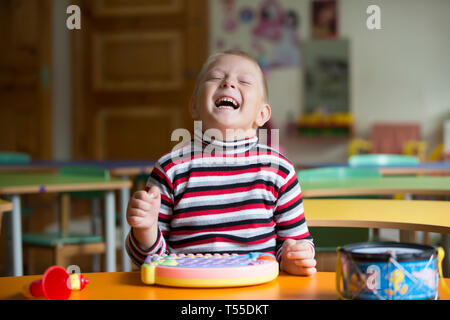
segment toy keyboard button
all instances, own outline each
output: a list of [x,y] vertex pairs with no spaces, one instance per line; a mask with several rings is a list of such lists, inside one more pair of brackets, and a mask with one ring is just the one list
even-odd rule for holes
[[250,259],[255,260],[260,256],[261,256],[261,253],[253,252],[251,253],[249,253],[248,256]]
[[257,260],[261,261],[265,260],[270,261],[275,261],[276,263],[277,259],[273,256],[268,254],[264,254],[260,256]]
[[167,266],[177,266],[178,264],[175,260],[171,259],[167,259],[169,260],[162,261],[160,264],[160,265]]

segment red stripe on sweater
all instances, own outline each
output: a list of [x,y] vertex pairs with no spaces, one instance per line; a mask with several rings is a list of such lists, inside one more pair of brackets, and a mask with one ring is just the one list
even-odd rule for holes
[[168,178],[166,174],[161,171],[156,167],[155,167],[152,172],[153,173],[154,173],[159,177],[165,181],[169,187],[173,190],[173,186],[172,182]]
[[194,177],[215,176],[227,176],[238,175],[263,171],[273,172],[285,178],[286,174],[280,170],[270,167],[258,167],[254,168],[248,168],[240,170],[224,170],[220,171],[214,169],[216,168],[212,168],[212,170],[206,171],[194,171],[190,173],[190,177]]
[[264,223],[248,224],[232,226],[228,227],[214,228],[206,228],[199,230],[186,230],[174,231],[170,231],[170,235],[188,235],[201,233],[206,232],[230,231],[232,231],[246,229],[252,229],[264,227],[273,227],[276,223],[272,221],[273,222]]
[[289,201],[284,204],[283,204],[279,206],[277,206],[276,211],[278,211],[290,206],[291,205],[297,201],[299,201],[302,197],[302,193],[299,193],[299,194]]
[[273,187],[263,184],[256,184],[254,185],[248,186],[235,188],[231,187],[227,189],[213,190],[208,190],[192,192],[185,193],[183,194],[183,198],[189,198],[201,196],[211,196],[229,194],[233,194],[242,192],[246,192],[257,189],[264,190],[268,190],[276,197],[275,191]]
[[233,212],[237,212],[236,210],[242,211],[240,210],[255,209],[259,209],[270,210],[272,206],[265,205],[264,203],[259,203],[255,204],[252,204],[240,205],[236,207],[217,209],[204,210],[200,211],[195,211],[183,213],[178,213],[173,217],[177,219],[194,217],[199,216],[212,215]]
[[299,221],[304,218],[304,213],[302,213],[299,215],[294,217],[293,219],[284,221],[282,222],[278,222],[277,225],[280,226],[284,226],[288,225],[293,224],[298,221]]
[[310,236],[310,234],[309,232],[305,232],[305,233],[295,236],[291,236],[285,237],[279,236],[278,235],[277,240],[282,241],[283,241],[287,239],[293,239],[298,240],[306,238],[309,236]]
[[[288,187],[293,183],[296,183],[297,177],[298,176],[294,175],[290,178],[290,180],[285,183],[279,190],[279,193],[281,193]],[[286,176],[285,174],[284,179]]]

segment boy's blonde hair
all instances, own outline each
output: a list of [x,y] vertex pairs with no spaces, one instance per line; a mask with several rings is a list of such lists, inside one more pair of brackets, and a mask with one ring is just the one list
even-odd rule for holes
[[206,61],[203,65],[199,74],[196,81],[194,89],[194,96],[196,96],[199,88],[200,83],[204,75],[212,64],[216,61],[221,57],[225,55],[234,55],[243,57],[249,60],[255,64],[258,68],[260,70],[263,87],[264,101],[268,103],[268,86],[263,72],[261,68],[255,58],[243,51],[237,50],[227,50],[210,55]]

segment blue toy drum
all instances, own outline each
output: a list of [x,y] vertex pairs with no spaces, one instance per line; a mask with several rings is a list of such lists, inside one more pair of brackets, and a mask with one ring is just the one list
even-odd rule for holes
[[[384,300],[415,300],[438,299],[438,284],[441,271],[440,265],[442,261],[444,252],[441,248],[418,244],[393,242],[369,242],[345,245],[337,250],[338,256],[336,275],[336,286],[339,296],[343,299]],[[341,277],[342,279],[343,290],[341,293]]]

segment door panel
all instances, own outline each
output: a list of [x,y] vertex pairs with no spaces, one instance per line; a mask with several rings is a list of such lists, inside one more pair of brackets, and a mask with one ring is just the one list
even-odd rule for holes
[[99,147],[96,154],[96,158],[101,159],[120,159],[123,155],[122,150],[127,150],[127,157],[133,159],[144,158],[151,159],[155,153],[161,155],[168,152],[167,146],[167,142],[171,140],[171,132],[182,125],[183,120],[176,111],[176,107],[164,106],[149,106],[131,107],[120,109],[105,109],[100,112],[97,118],[96,135],[99,140],[97,144]]
[[182,74],[183,67],[181,54],[183,50],[182,43],[182,35],[177,31],[148,33],[138,32],[133,33],[95,34],[93,42],[93,81],[95,90],[174,90],[180,90],[183,83]]
[[96,0],[94,6],[94,11],[96,15],[103,16],[124,16],[128,15],[133,16],[157,14],[170,14],[180,12],[182,9],[182,0],[154,0],[150,1],[146,0]]
[[188,111],[188,104],[194,85],[196,76],[208,54],[207,34],[208,20],[207,0],[197,0],[147,1],[104,0],[100,1],[81,1],[80,5],[83,16],[82,30],[74,34],[73,48],[74,84],[74,158],[115,159],[157,159],[179,142],[170,140],[171,132],[178,128],[186,128],[192,131],[193,123]]
[[0,139],[0,151],[18,151],[28,153],[34,159],[49,159],[51,155],[51,122],[50,75],[51,47],[50,2],[46,0],[32,0],[26,1],[0,0]]

